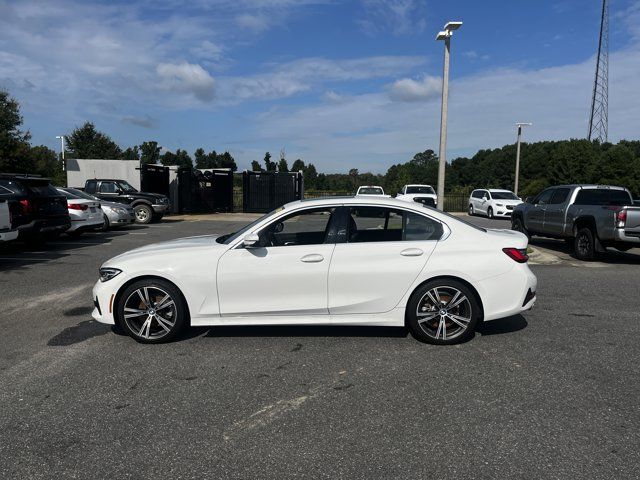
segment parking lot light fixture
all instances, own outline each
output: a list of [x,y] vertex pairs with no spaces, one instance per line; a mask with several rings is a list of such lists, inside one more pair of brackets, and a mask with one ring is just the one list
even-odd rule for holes
[[61,141],[61,156],[63,162],[65,159],[65,137],[64,135],[60,135],[55,137],[57,138],[55,139],[60,139]]
[[520,151],[522,128],[525,126],[532,126],[532,123],[520,122],[516,122],[517,130],[517,136],[516,159],[515,176],[514,189],[514,193],[518,196],[519,180],[520,156]]
[[448,98],[449,67],[450,51],[450,39],[453,32],[462,26],[462,22],[458,21],[453,21],[446,24],[443,31],[439,32],[436,37],[436,41],[445,41],[444,58],[442,95],[441,116],[440,137],[438,179],[437,192],[437,208],[444,211],[444,191],[445,177],[446,155],[447,114]]

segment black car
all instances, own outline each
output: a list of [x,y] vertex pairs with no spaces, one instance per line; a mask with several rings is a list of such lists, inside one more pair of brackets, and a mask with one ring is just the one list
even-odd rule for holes
[[165,213],[169,210],[170,205],[169,198],[161,194],[146,192],[140,192],[124,180],[114,179],[91,179],[86,181],[84,191],[106,201],[122,203],[130,205],[134,210],[137,223],[145,224],[154,221],[160,220]]
[[39,241],[55,237],[70,228],[71,224],[65,196],[59,193],[51,184],[50,179],[34,175],[22,174],[0,174],[0,197],[8,202],[12,220],[12,229],[17,229],[19,233],[18,239],[29,241]]

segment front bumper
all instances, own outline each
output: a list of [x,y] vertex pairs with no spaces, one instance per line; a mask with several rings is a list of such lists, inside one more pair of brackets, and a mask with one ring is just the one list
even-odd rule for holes
[[122,226],[129,225],[135,223],[135,215],[133,210],[122,213],[116,213],[112,212],[106,213],[109,220],[110,227]]
[[154,214],[162,214],[166,213],[169,209],[170,204],[153,204],[152,207],[154,211]]
[[95,284],[92,291],[92,297],[94,305],[92,316],[97,322],[108,324],[115,324],[114,311],[116,307],[115,302],[115,296],[119,289],[127,280],[122,273],[121,274],[106,282],[98,280]]

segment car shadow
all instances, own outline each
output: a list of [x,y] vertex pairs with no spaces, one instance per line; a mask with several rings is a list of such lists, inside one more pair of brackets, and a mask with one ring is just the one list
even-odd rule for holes
[[[597,253],[594,261],[609,264],[617,264],[640,265],[640,249],[633,249],[629,252],[621,252],[610,246],[604,253]],[[556,253],[562,258],[575,260],[581,262],[575,255],[573,249],[562,240],[534,237],[530,240],[530,245],[540,247]]]
[[476,332],[483,336],[487,335],[496,335],[513,333],[525,329],[528,325],[528,323],[524,317],[520,314],[508,317],[479,323],[476,328]]

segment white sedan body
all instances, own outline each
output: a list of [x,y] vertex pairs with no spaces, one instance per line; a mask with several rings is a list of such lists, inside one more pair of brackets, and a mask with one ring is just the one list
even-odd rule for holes
[[506,218],[510,218],[514,208],[524,202],[512,192],[508,190],[496,189],[477,189],[472,192],[469,198],[470,213],[491,216],[492,213],[494,217]]
[[[276,324],[405,326],[405,307],[413,291],[427,280],[451,276],[473,287],[480,301],[485,321],[513,315],[529,309],[535,301],[536,278],[525,263],[518,263],[503,252],[503,248],[527,249],[527,239],[523,234],[508,230],[484,230],[441,212],[389,198],[363,197],[306,200],[290,203],[265,216],[230,236],[199,236],[150,245],[130,251],[106,262],[103,266],[120,270],[116,277],[95,283],[93,319],[112,325],[119,294],[139,278],[154,277],[169,281],[179,289],[186,301],[192,326]],[[248,240],[266,231],[278,239],[266,246],[248,246]],[[378,214],[387,211],[386,219]]]
[[66,232],[83,231],[88,231],[100,228],[104,224],[103,213],[100,207],[100,203],[96,201],[81,199],[67,199],[68,208],[71,221],[71,226]]

